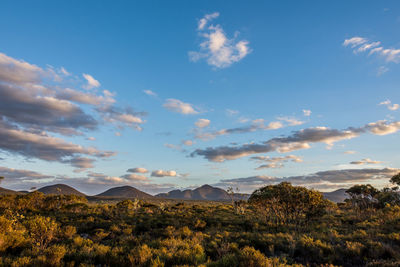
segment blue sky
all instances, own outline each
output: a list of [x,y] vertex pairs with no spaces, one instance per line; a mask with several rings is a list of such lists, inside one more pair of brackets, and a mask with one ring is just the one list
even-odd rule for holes
[[207,183],[223,187],[238,187],[245,193],[265,184],[286,181],[325,191],[362,183],[384,186],[392,175],[398,171],[400,158],[399,123],[400,4],[396,1],[306,1],[256,1],[249,3],[233,0],[228,6],[225,1],[120,1],[116,3],[111,1],[3,1],[1,5],[0,30],[0,93],[3,97],[0,101],[0,176],[6,177],[1,186],[17,189],[27,189],[57,182],[70,184],[87,193],[97,193],[109,187],[128,184],[150,193],[163,192],[175,188],[193,187]]

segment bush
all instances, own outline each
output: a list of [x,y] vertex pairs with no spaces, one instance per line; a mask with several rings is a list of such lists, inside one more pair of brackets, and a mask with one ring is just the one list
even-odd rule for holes
[[42,216],[38,215],[29,219],[25,224],[30,236],[32,240],[32,244],[36,246],[40,249],[45,249],[48,245],[55,237],[59,230],[58,224],[52,219],[48,217],[44,217]]

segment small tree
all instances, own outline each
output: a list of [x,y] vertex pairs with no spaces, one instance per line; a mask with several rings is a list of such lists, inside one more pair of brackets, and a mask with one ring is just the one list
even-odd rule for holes
[[400,173],[399,173],[395,175],[390,179],[390,182],[398,186],[400,186]]
[[400,173],[398,173],[391,178],[390,181],[395,186],[390,188],[386,187],[379,192],[376,197],[379,203],[379,207],[383,208],[384,207],[389,204],[390,205],[400,205],[400,194],[399,190],[400,182]]
[[2,176],[0,176],[0,183],[1,183],[3,179],[4,181],[4,177]]
[[263,210],[267,216],[267,220],[271,220],[277,224],[293,223],[298,225],[304,222],[308,222],[312,219],[320,216],[324,214],[328,203],[320,192],[308,189],[304,187],[296,186],[292,186],[291,183],[283,182],[277,185],[271,185],[263,187],[253,192],[249,199],[249,203],[255,205]]
[[377,202],[376,198],[379,192],[376,188],[369,184],[365,185],[356,185],[347,190],[346,189],[346,193],[350,195],[350,199],[353,206],[360,209],[364,209],[373,207]]
[[380,208],[383,208],[387,205],[399,205],[400,203],[400,195],[398,191],[397,193],[397,187],[391,188],[385,187],[377,194],[376,198],[378,202]]

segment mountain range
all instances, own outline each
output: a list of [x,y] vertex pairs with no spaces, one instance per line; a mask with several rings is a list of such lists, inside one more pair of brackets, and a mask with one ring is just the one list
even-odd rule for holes
[[[167,193],[156,194],[156,197],[163,198],[173,199],[196,200],[231,200],[231,196],[224,190],[220,188],[209,186],[211,185],[204,185],[193,190],[187,189],[182,191],[180,190],[173,190]],[[238,200],[243,198],[248,200],[249,194],[234,194],[234,199]]]
[[[177,190],[173,190],[167,193],[161,193],[154,196],[139,190],[131,186],[124,186],[111,188],[102,193],[91,197],[92,198],[121,198],[156,199],[170,199],[193,200],[203,200],[224,201],[231,200],[231,197],[228,192],[222,189],[208,185],[204,185],[195,189]],[[61,195],[59,194],[71,195],[86,196],[85,194],[68,185],[62,184],[56,184],[43,187],[37,190],[45,194],[50,194]],[[341,189],[330,192],[323,192],[324,197],[334,202],[342,202],[349,196],[345,193],[346,189]],[[15,191],[3,188],[0,187],[0,195],[11,194],[22,194],[26,191]],[[247,200],[250,195],[248,194],[236,194],[234,194],[234,200]]]

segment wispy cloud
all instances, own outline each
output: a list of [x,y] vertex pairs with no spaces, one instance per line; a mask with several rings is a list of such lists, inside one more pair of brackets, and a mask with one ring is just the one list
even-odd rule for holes
[[135,173],[130,173],[132,174],[126,174],[121,176],[121,178],[128,180],[139,181],[148,181],[148,177],[147,177],[143,175],[139,175]]
[[200,129],[195,129],[195,138],[200,139],[205,141],[214,139],[219,136],[234,134],[241,134],[253,132],[261,130],[276,130],[288,126],[296,126],[304,124],[304,122],[291,117],[277,117],[277,121],[267,122],[263,119],[256,119],[252,121],[250,125],[243,126],[241,127],[222,129],[221,130],[205,132]]
[[183,152],[187,151],[182,148],[182,145],[178,145],[167,143],[165,144],[164,145],[164,146],[170,149],[182,152]]
[[379,164],[383,162],[380,161],[372,160],[368,158],[363,159],[358,161],[354,161],[350,162],[350,164],[357,165],[373,164]]
[[203,30],[209,21],[210,21],[218,17],[219,17],[219,13],[217,12],[213,12],[215,13],[207,14],[203,17],[203,18],[199,20],[198,25],[198,30]]
[[127,172],[134,173],[148,173],[148,170],[145,168],[139,167],[135,167],[137,168],[131,168],[127,170]]
[[177,172],[173,170],[165,171],[167,170],[155,170],[157,171],[153,171],[151,174],[152,177],[165,177],[165,176],[169,177],[173,177],[177,176]]
[[278,117],[277,119],[281,121],[283,121],[287,123],[289,127],[290,126],[296,126],[304,124],[305,122],[292,117]]
[[129,107],[124,109],[111,105],[107,105],[105,106],[100,106],[96,108],[96,109],[105,121],[111,123],[115,125],[121,129],[125,127],[129,127],[136,130],[140,131],[143,129],[140,125],[145,123],[145,121],[142,117],[148,114],[145,112],[137,112],[133,110],[133,109]]
[[72,165],[75,169],[74,172],[77,173],[82,172],[86,170],[94,167],[93,162],[94,164],[95,160],[91,158],[83,157],[73,157],[73,158],[65,160],[63,160],[64,163],[68,163]]
[[282,182],[290,182],[295,185],[305,186],[309,188],[313,188],[322,190],[327,189],[347,188],[355,184],[374,181],[387,180],[400,171],[399,169],[390,168],[378,169],[351,169],[335,170],[323,171],[311,174],[298,176],[281,177],[281,178],[269,176],[255,176],[240,178],[224,179],[215,185],[219,186],[228,187],[238,187],[244,191],[252,191],[264,185],[275,184]]
[[44,179],[53,178],[53,176],[45,175],[34,171],[21,169],[17,169],[4,167],[0,167],[0,176],[5,177],[6,180],[22,180],[20,181],[29,180],[37,180]]
[[375,54],[383,58],[386,62],[390,62],[399,63],[400,61],[400,49],[392,48],[387,48],[381,45],[381,41],[371,42],[367,38],[361,37],[353,37],[349,39],[346,39],[343,43],[344,46],[350,46],[355,54],[359,53],[368,52],[368,55],[372,55]]
[[336,142],[357,137],[362,134],[369,133],[376,135],[385,135],[394,133],[400,130],[400,121],[388,122],[383,120],[376,122],[370,123],[358,128],[350,127],[343,130],[332,129],[325,127],[306,128],[299,131],[295,131],[293,134],[286,137],[281,137],[273,138],[261,143],[255,143],[245,144],[238,146],[231,146],[209,147],[205,149],[198,149],[191,153],[191,157],[198,156],[202,156],[210,161],[218,162],[222,162],[226,160],[231,160],[247,156],[254,154],[274,152],[284,153],[302,149],[306,149],[310,148],[312,143],[325,143],[330,148]]
[[66,76],[70,76],[72,74],[70,73],[63,67],[60,68],[60,73],[61,73]]
[[280,168],[284,167],[284,163],[289,161],[297,163],[302,162],[303,162],[302,158],[294,155],[286,155],[288,156],[279,157],[259,156],[251,157],[250,160],[253,160],[259,162],[257,163],[263,162],[267,164],[263,164],[256,168],[256,170],[260,170],[270,168]]
[[83,74],[82,76],[86,79],[87,83],[84,87],[86,89],[90,89],[100,87],[101,83],[92,76],[88,74]]
[[389,71],[389,68],[385,66],[382,66],[378,67],[377,71],[377,75],[378,77]]
[[236,115],[240,113],[239,111],[230,109],[227,109],[225,110],[227,115],[231,116]]
[[385,100],[387,101],[384,101],[380,103],[379,104],[379,105],[383,105],[387,107],[389,110],[394,111],[399,109],[400,107],[400,105],[398,104],[391,104],[393,103],[389,100]]
[[143,90],[143,91],[146,95],[153,96],[157,96],[157,93],[156,93],[151,90]]
[[210,125],[210,120],[206,119],[198,119],[195,123],[196,127],[201,128],[202,128],[206,127]]
[[239,33],[237,31],[233,39],[228,38],[220,24],[212,25],[208,25],[210,21],[218,17],[219,13],[215,12],[215,13],[205,15],[205,17],[199,20],[198,27],[197,29],[200,36],[205,40],[200,45],[200,50],[196,52],[194,51],[189,52],[190,60],[195,62],[201,59],[206,59],[208,64],[217,68],[225,68],[241,60],[248,55],[252,51],[249,47],[249,42],[245,40],[235,41]]
[[188,146],[192,146],[195,142],[192,140],[183,140],[182,143],[183,145]]
[[311,115],[312,111],[311,110],[303,109],[303,115],[308,117],[309,116]]

